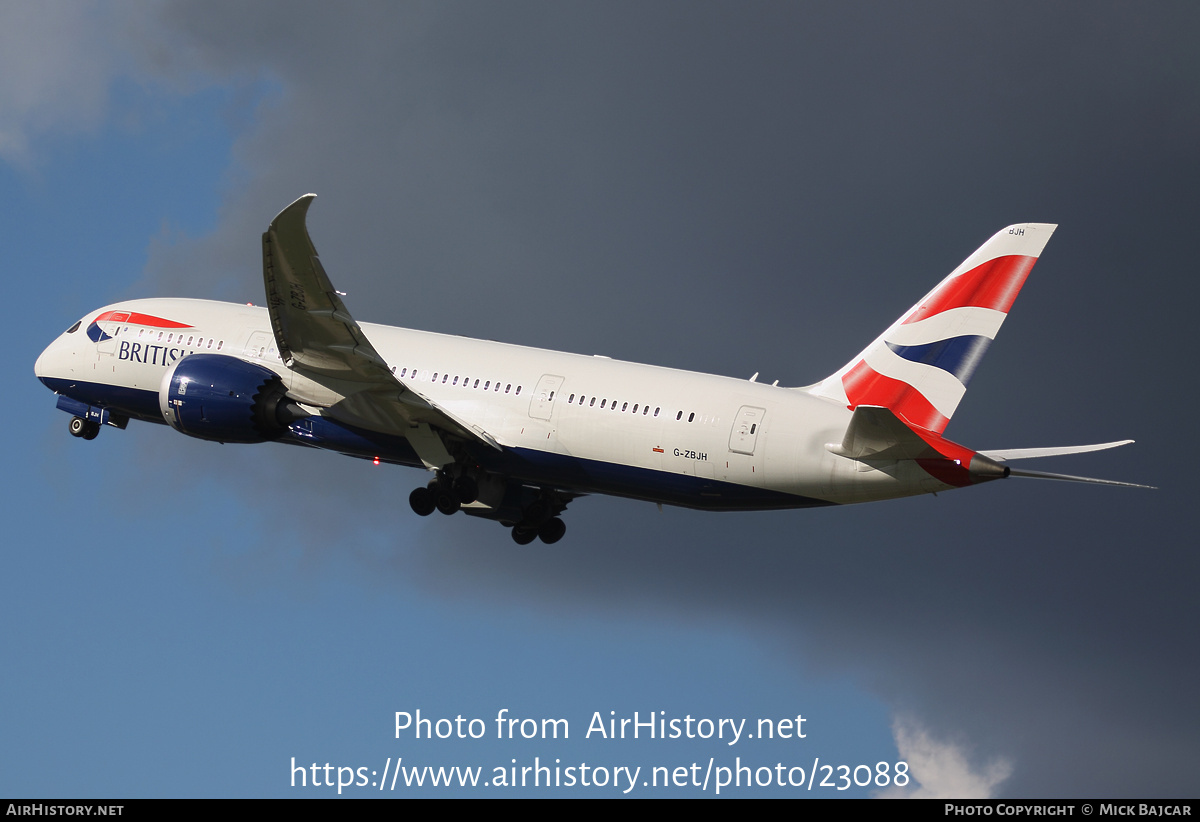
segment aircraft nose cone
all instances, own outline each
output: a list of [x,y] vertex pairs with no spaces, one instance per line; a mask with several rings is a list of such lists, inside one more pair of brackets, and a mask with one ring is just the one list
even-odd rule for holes
[[57,340],[43,350],[36,360],[34,366],[34,372],[38,379],[53,390],[51,382],[54,378],[66,378],[70,369],[60,340]]
[[35,375],[41,380],[47,373],[48,356],[49,348],[46,348],[37,358],[34,365]]

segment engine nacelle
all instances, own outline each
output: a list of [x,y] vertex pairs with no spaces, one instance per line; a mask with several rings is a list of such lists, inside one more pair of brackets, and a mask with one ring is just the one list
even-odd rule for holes
[[255,443],[276,439],[284,433],[291,422],[307,415],[288,398],[282,379],[270,369],[229,356],[213,354],[192,354],[177,361],[165,373],[159,391],[159,405],[165,421],[173,428],[187,435],[206,440],[228,443]]

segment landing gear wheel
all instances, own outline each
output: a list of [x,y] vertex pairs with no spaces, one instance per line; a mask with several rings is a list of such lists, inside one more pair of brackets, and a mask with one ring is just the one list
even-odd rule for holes
[[435,503],[437,510],[446,515],[451,515],[457,512],[461,507],[461,501],[455,492],[451,489],[439,484],[433,492]]
[[519,545],[529,545],[538,535],[537,529],[524,525],[518,524],[512,528],[512,539]]
[[89,440],[95,439],[99,432],[99,424],[74,415],[69,422],[69,431],[72,436]]
[[436,505],[433,493],[428,488],[422,487],[418,487],[411,492],[409,499],[410,506],[417,515],[422,517],[430,515],[435,509]]
[[548,544],[553,544],[560,540],[564,535],[567,527],[561,518],[555,517],[546,521],[538,530],[537,534],[543,543]]

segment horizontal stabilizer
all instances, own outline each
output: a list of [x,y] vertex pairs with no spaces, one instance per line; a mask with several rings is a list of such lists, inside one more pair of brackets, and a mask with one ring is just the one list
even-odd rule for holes
[[1156,487],[1145,485],[1094,478],[1044,472],[1012,469],[1009,475],[1013,477],[1021,477],[1075,482],[1134,488],[1156,489]]
[[1003,461],[1083,453],[1113,448],[1133,443],[1135,440],[1124,440],[1109,443],[1062,447],[1014,449],[983,451],[979,452],[992,459]]

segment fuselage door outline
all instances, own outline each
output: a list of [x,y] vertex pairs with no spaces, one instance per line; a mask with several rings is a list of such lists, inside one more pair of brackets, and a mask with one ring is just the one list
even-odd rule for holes
[[545,374],[540,379],[535,388],[529,410],[529,416],[535,419],[550,420],[553,410],[553,403],[565,379],[561,376]]
[[739,410],[733,424],[728,447],[731,452],[753,456],[757,440],[765,414],[765,409],[753,406],[742,406]]

